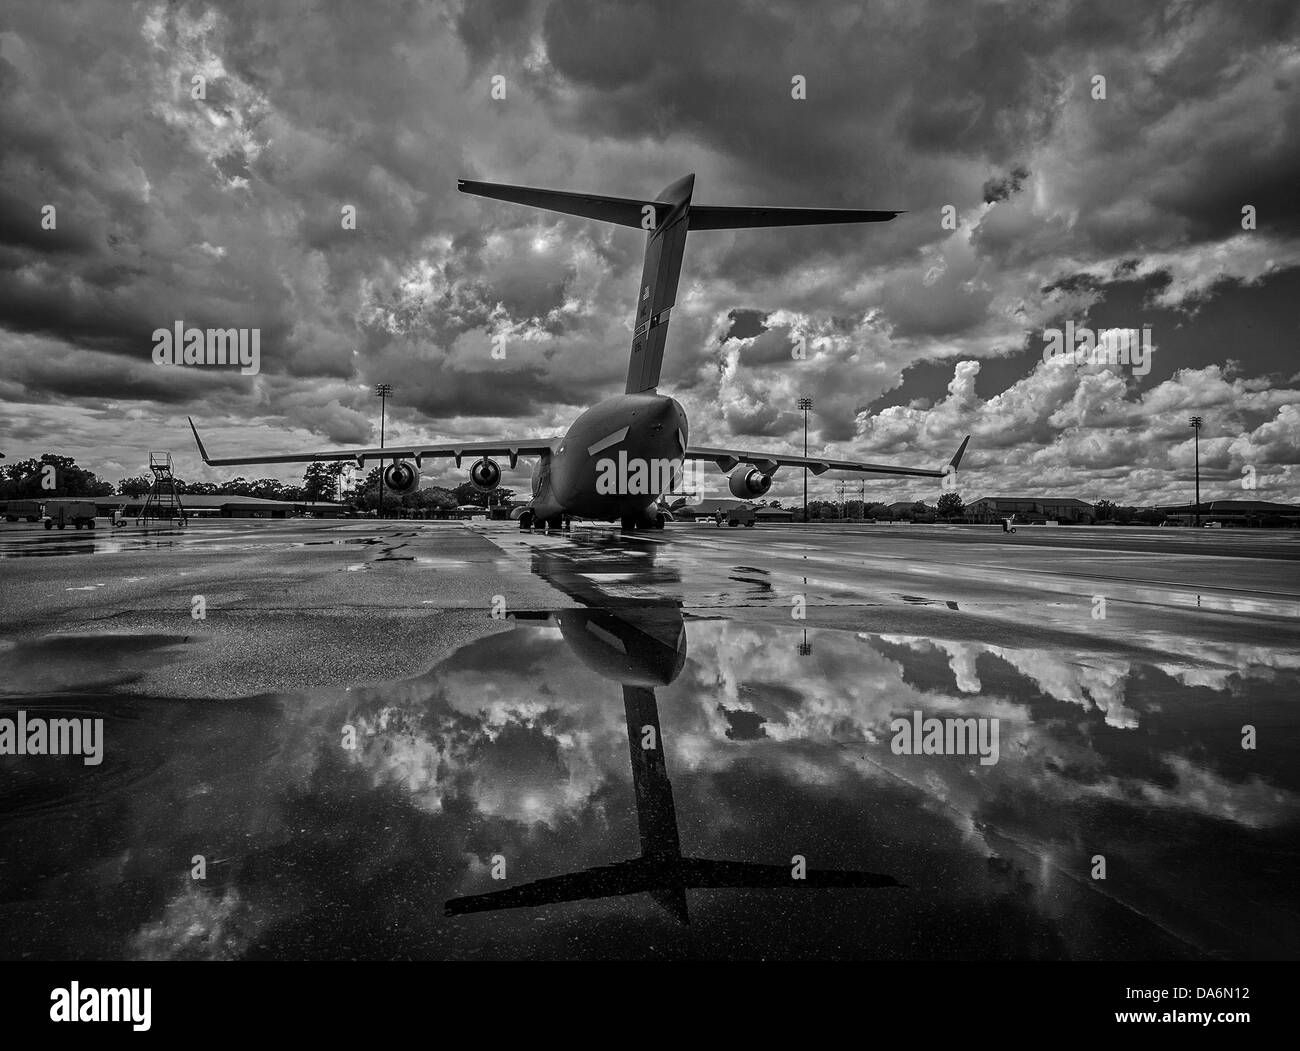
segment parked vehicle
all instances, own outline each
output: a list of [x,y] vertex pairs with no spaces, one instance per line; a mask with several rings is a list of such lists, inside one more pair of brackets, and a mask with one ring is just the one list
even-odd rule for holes
[[50,513],[43,517],[46,530],[56,526],[60,529],[64,529],[66,525],[71,524],[78,530],[84,526],[89,529],[95,529],[96,504],[87,500],[68,503],[60,503],[51,506]]
[[7,503],[4,513],[5,520],[12,523],[24,519],[29,522],[34,523],[40,520],[44,514],[44,507],[39,501],[29,500],[12,500]]
[[721,527],[724,521],[730,527],[738,527],[743,524],[746,528],[752,528],[756,524],[757,518],[755,508],[748,506],[742,506],[718,511],[715,516],[717,528]]

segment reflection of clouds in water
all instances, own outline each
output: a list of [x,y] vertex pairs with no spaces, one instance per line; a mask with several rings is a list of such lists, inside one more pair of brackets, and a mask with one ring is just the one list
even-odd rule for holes
[[[1222,690],[1234,674],[1266,701],[1293,682],[1296,656],[1252,646],[1202,645],[1185,665],[1167,660],[1177,639],[1160,649],[1161,665],[1086,654],[1076,658],[1049,652],[913,637],[810,631],[812,656],[797,654],[802,628],[691,620],[687,663],[674,683],[657,690],[670,776],[706,800],[713,835],[746,820],[746,810],[711,790],[720,776],[775,777],[793,788],[870,804],[873,790],[915,789],[908,803],[955,828],[976,854],[998,855],[1010,840],[1038,855],[1038,888],[1050,887],[1057,863],[1068,865],[1088,809],[1102,805],[1190,815],[1250,829],[1269,829],[1297,817],[1297,797],[1253,774],[1237,782],[1192,758],[1142,745],[1116,753],[1115,741],[1144,741],[1123,701],[1126,683],[1156,680],[1163,692],[1138,698],[1140,710],[1175,717],[1177,690],[1193,684]],[[312,792],[346,722],[357,728],[358,749],[344,755],[351,771],[363,771],[375,787],[398,788],[413,808],[435,814],[456,803],[484,822],[511,822],[526,838],[570,820],[603,822],[604,790],[631,791],[621,687],[584,666],[554,628],[523,628],[467,644],[424,676],[388,686],[287,702],[280,746],[250,760],[240,783],[261,786],[256,811],[264,837],[280,837],[284,793]],[[207,890],[186,879],[156,919],[131,935],[130,954],[145,959],[225,959],[245,953],[271,921],[235,891]],[[912,711],[999,719],[1000,762],[981,768],[977,757],[893,755],[889,720]],[[451,848],[469,876],[479,875],[486,858],[462,845]],[[1041,693],[1079,707],[1079,714],[1038,703]],[[743,713],[761,732],[735,733],[736,713]],[[890,833],[907,841],[913,820]],[[201,796],[185,803],[190,810],[206,805]]]
[[[1107,756],[1098,751],[1086,727],[1071,721],[1036,721],[1020,699],[968,691],[982,689],[974,669],[982,654],[999,657],[1048,696],[1090,710],[1097,708],[1110,728],[1135,729],[1138,715],[1125,704],[1125,684],[1140,663],[1091,655],[1071,659],[1051,652],[904,636],[877,636],[880,640],[915,653],[919,659],[936,650],[944,654],[960,691],[954,696],[920,690],[906,682],[904,663],[872,648],[872,636],[816,632],[813,658],[797,656],[789,631],[716,622],[693,626],[690,656],[704,668],[718,667],[722,703],[766,716],[766,741],[732,742],[725,739],[725,723],[711,697],[700,697],[687,759],[694,768],[723,769],[741,755],[764,762],[805,783],[823,784],[834,778],[828,767],[854,768],[858,776],[902,781],[915,787],[965,829],[975,829],[972,817],[1004,791],[1057,805],[1071,805],[1088,794],[1168,809],[1177,808],[1255,828],[1271,826],[1295,817],[1300,799],[1255,777],[1235,783],[1178,755],[1150,755],[1150,777],[1106,775]],[[888,720],[914,709],[940,717],[953,714],[999,719],[1001,756],[997,766],[981,768],[973,757],[892,755]],[[1198,665],[1208,658],[1239,661],[1223,674],[1260,674],[1255,657],[1276,667],[1293,668],[1297,659],[1257,648],[1222,644],[1187,655]],[[792,740],[861,745],[850,750],[789,755],[776,746]],[[772,705],[769,693],[749,687],[755,681],[798,684],[795,704]],[[1171,769],[1177,778],[1172,788],[1162,785]]]
[[980,647],[967,643],[936,640],[934,644],[948,654],[950,666],[958,689],[963,693],[971,694],[981,692],[981,684],[977,671],[977,661],[980,651]]
[[1232,822],[1256,829],[1274,826],[1296,816],[1297,800],[1293,793],[1267,784],[1256,774],[1239,783],[1228,781],[1208,769],[1196,767],[1185,756],[1165,755],[1160,759],[1176,775],[1176,783],[1171,789],[1149,781],[1109,778],[1103,782],[1085,787],[1084,791],[1128,803],[1137,794],[1146,804],[1162,808],[1188,809],[1205,816]]
[[[570,652],[556,630],[529,628],[495,636],[463,648],[427,676],[375,691],[356,691],[361,697],[350,717],[357,730],[357,749],[348,758],[369,770],[375,783],[401,787],[418,807],[436,814],[451,797],[468,799],[480,815],[548,826],[587,807],[626,749],[621,702],[619,689],[567,658]],[[510,662],[502,660],[505,646],[510,646]]]
[[[1129,660],[913,637],[813,631],[813,656],[799,656],[791,630],[721,621],[691,622],[688,662],[676,682],[658,691],[671,772],[724,773],[743,760],[805,786],[869,781],[906,782],[972,835],[990,801],[1003,793],[1065,807],[1089,797],[1187,811],[1256,828],[1274,825],[1295,813],[1295,797],[1258,779],[1232,782],[1178,755],[1148,754],[1149,774],[1112,774],[1087,722],[1049,717],[1013,695],[984,688],[976,669],[980,656],[996,656],[1047,697],[1101,713],[1107,727],[1137,728],[1139,716],[1125,704],[1125,685],[1143,664]],[[359,701],[352,713],[360,746],[350,759],[370,770],[376,784],[399,785],[422,808],[437,813],[450,796],[470,800],[480,816],[551,826],[594,805],[603,784],[628,781],[626,732],[619,685],[583,667],[554,629],[521,629],[467,646],[430,674]],[[979,767],[977,757],[892,755],[889,721],[912,711],[999,720],[1001,760],[994,767]],[[1240,661],[1225,676],[1260,659],[1288,669],[1295,662],[1259,648],[1222,645],[1188,655],[1193,668],[1159,666],[1183,682],[1195,681],[1207,659]],[[957,689],[921,688],[911,682],[909,652],[925,668],[938,656],[952,673]],[[735,735],[736,712],[751,713],[762,733]],[[503,642],[513,646],[509,665],[499,659]],[[890,644],[887,656],[875,640]]]
[[880,639],[919,651],[934,647],[945,653],[959,690],[968,694],[981,692],[982,687],[977,672],[977,660],[982,654],[999,657],[1035,684],[1040,691],[1056,700],[1075,704],[1087,711],[1094,707],[1104,713],[1106,724],[1119,728],[1137,728],[1138,714],[1125,706],[1124,685],[1131,669],[1131,662],[1092,655],[1069,658],[1045,649],[1023,649],[935,639],[881,635]]
[[197,882],[187,878],[181,891],[167,903],[161,917],[156,921],[142,926],[130,940],[129,957],[142,960],[237,960],[255,937],[257,925],[251,908],[234,888],[221,892],[206,890]]
[[682,760],[691,767],[714,767],[728,764],[737,752],[716,747],[730,725],[719,706],[753,712],[764,719],[765,736],[775,742],[802,740],[866,741],[866,729],[887,722],[898,705],[923,696],[901,682],[897,663],[848,635],[819,633],[813,656],[799,656],[792,635],[766,626],[749,626],[728,622],[709,622],[692,625],[688,663],[673,696],[686,684],[695,687],[699,703],[682,710],[674,704],[671,737]]
[[1125,684],[1132,669],[1132,662],[1095,656],[1077,657],[1071,660],[1046,650],[1025,650],[990,647],[988,651],[1009,663],[1054,699],[1078,705],[1085,710],[1095,707],[1103,713],[1106,724],[1119,729],[1135,729],[1138,725],[1138,714],[1125,705]]
[[593,734],[574,724],[570,706],[555,702],[548,706],[528,704],[516,706],[492,705],[476,717],[387,706],[372,717],[357,715],[358,747],[351,760],[369,769],[375,784],[393,784],[405,790],[417,807],[439,813],[449,797],[467,797],[481,815],[549,825],[588,806],[606,777],[596,757]]
[[[1300,668],[1300,653],[1272,647],[1234,644],[1212,641],[1196,640],[1197,665],[1181,666],[1158,663],[1154,665],[1184,685],[1206,687],[1217,690],[1226,689],[1230,678],[1237,676],[1272,679],[1277,672],[1293,672]],[[1168,636],[1157,636],[1157,642],[1161,647],[1175,648],[1180,642],[1185,648],[1189,642]]]

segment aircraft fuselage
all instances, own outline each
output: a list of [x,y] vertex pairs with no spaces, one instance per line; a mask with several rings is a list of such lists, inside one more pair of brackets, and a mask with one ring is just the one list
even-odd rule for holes
[[[632,519],[640,524],[653,524],[659,495],[672,491],[664,465],[676,463],[676,478],[681,477],[681,466],[689,439],[689,424],[684,410],[675,399],[651,392],[610,397],[582,413],[548,455],[541,458],[533,471],[531,511],[538,519],[549,520],[567,516],[607,521]],[[611,486],[611,467],[618,481]]]

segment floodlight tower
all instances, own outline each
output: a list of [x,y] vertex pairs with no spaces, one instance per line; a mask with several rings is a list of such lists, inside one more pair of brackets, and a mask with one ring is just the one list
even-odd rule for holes
[[[380,449],[384,448],[384,436],[386,409],[386,398],[392,394],[392,385],[387,383],[379,383],[374,386],[374,394],[381,398],[381,428]],[[376,518],[382,518],[384,495],[384,472],[385,462],[381,455],[380,462],[379,491],[379,499]]]
[[[798,399],[798,408],[803,412],[803,456],[807,458],[807,425],[808,413],[813,407],[812,398],[802,397]],[[808,508],[808,494],[807,490],[808,468],[806,463],[803,470],[803,520],[805,524],[809,521]]]
[[1199,434],[1203,421],[1202,416],[1192,416],[1189,421],[1189,425],[1194,429],[1195,462],[1195,498],[1194,521],[1195,527],[1200,527],[1199,516],[1200,505],[1199,484]]

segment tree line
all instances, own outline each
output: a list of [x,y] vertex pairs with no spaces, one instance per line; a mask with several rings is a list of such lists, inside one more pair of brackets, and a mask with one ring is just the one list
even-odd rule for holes
[[[356,511],[378,509],[381,467],[375,466],[364,478],[348,483],[344,462],[313,462],[306,467],[302,483],[297,485],[272,478],[233,477],[222,482],[194,482],[174,478],[176,492],[182,495],[229,495],[296,503],[323,501],[338,502]],[[70,497],[102,498],[116,495],[134,499],[147,495],[154,483],[153,477],[144,475],[120,479],[115,485],[78,466],[73,458],[45,452],[38,458],[0,464],[0,500]],[[486,494],[467,481],[454,487],[432,486],[401,496],[385,491],[383,503],[385,514],[405,509],[437,514],[469,503],[484,507],[508,505],[515,492],[500,487]]]

